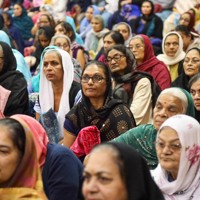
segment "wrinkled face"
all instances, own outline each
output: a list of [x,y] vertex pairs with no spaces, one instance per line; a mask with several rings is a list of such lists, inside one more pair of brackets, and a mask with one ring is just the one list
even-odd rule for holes
[[183,41],[183,50],[186,51],[192,39],[191,40],[191,35],[185,35],[183,32],[177,31],[181,37]]
[[194,102],[194,105],[197,111],[200,111],[200,79],[199,79],[191,85],[190,92]]
[[100,20],[93,18],[92,17],[91,24],[91,25],[94,31],[96,32],[100,32],[101,31],[103,27],[102,26],[102,22],[101,24]]
[[66,29],[65,31],[64,26],[63,28],[61,24],[58,24],[55,28],[55,35],[61,34],[62,35],[66,35]]
[[81,84],[82,86],[82,90],[85,96],[89,98],[94,98],[103,99],[105,98],[106,86],[106,77],[103,69],[98,67],[97,65],[93,64],[92,64],[88,66],[87,67],[84,72],[82,76]]
[[114,40],[112,38],[110,34],[108,35],[103,39],[104,45],[103,44],[104,48],[105,51],[110,48],[116,44]]
[[125,41],[129,38],[130,34],[128,26],[127,26],[124,24],[119,24],[117,27],[117,31],[121,33]]
[[0,185],[4,184],[10,180],[14,174],[21,159],[21,155],[18,149],[14,144],[9,135],[9,129],[8,129],[4,126],[0,128]]
[[49,46],[50,42],[50,40],[43,34],[38,36],[38,40],[41,45],[41,46],[45,48],[45,47]]
[[144,2],[142,5],[141,10],[143,15],[149,15],[151,12],[152,8],[150,3],[148,2]]
[[83,189],[82,189],[85,200],[91,200],[89,199],[96,200],[128,200],[125,184],[124,184],[120,175],[119,168],[116,163],[115,163],[113,158],[111,152],[109,152],[104,149],[100,150],[102,151],[93,152],[89,158],[89,159],[84,170],[83,177],[84,175]]
[[194,49],[195,50],[191,50],[186,54],[183,65],[185,74],[189,76],[190,77],[191,77],[198,73],[200,69],[200,55],[198,51]]
[[161,166],[164,169],[172,175],[174,179],[176,179],[178,172],[180,159],[181,149],[181,144],[178,136],[176,131],[173,129],[169,127],[164,127],[161,131],[156,141],[156,150],[158,159]]
[[136,39],[131,39],[131,41],[129,43],[129,49],[131,50],[135,57],[137,64],[139,64],[143,62],[144,58],[145,51],[145,47],[144,44],[140,38],[134,38]]
[[154,111],[153,118],[153,124],[156,130],[158,130],[164,121],[170,117],[177,114],[183,114],[183,110],[182,103],[180,99],[170,94],[161,94],[157,100],[155,107],[153,113]]
[[178,50],[179,46],[179,39],[177,35],[169,35],[165,40],[164,44],[164,48],[166,55],[170,57],[174,57]]
[[190,22],[190,15],[187,13],[183,13],[185,14],[182,14],[179,20],[179,24],[182,25],[188,26]]
[[50,22],[47,16],[43,15],[42,14],[39,18],[39,19],[38,23],[39,27],[48,26],[50,26]]
[[91,21],[91,20],[93,16],[93,8],[89,7],[88,6],[87,12],[86,10],[85,17],[89,20],[87,21]]
[[63,79],[63,68],[61,60],[59,56],[56,52],[49,52],[44,55],[43,68],[44,75],[46,76],[47,80],[53,82],[53,83],[58,81],[62,81]]
[[55,41],[54,45],[59,47],[69,53],[70,53],[70,46],[68,40],[64,38],[60,37],[60,38],[55,39]]
[[22,12],[22,7],[18,5],[14,5],[13,10],[14,16],[16,17],[21,16]]
[[117,73],[123,75],[125,70],[127,66],[127,63],[125,55],[120,51],[116,50],[117,49],[114,49],[110,50],[107,56],[107,60],[106,58],[109,67],[112,73]]
[[2,46],[0,46],[0,74],[3,69],[4,61],[4,56]]

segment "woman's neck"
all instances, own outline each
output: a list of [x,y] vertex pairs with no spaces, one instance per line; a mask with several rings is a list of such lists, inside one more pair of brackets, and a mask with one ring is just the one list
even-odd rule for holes
[[90,98],[90,100],[89,98],[90,102],[94,108],[96,110],[97,110],[103,107],[104,103],[104,98]]
[[52,85],[54,96],[56,94],[57,95],[62,94],[63,90],[63,81],[59,81],[61,82],[52,83]]

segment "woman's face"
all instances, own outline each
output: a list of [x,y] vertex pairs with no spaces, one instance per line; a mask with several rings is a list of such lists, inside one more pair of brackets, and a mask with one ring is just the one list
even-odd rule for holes
[[97,151],[92,153],[88,160],[83,173],[84,177],[83,187],[82,189],[85,200],[91,200],[89,199],[96,200],[128,200],[126,189],[126,188],[119,171],[119,167],[117,165],[114,160],[111,152],[104,149],[101,149],[101,151]]
[[117,31],[121,33],[125,41],[129,38],[130,34],[128,26],[124,24],[119,24],[117,27]]
[[55,28],[55,35],[61,34],[62,35],[66,35],[66,31],[63,26],[60,25],[62,24],[58,24]]
[[170,57],[174,57],[178,50],[179,46],[179,39],[177,35],[173,34],[174,35],[168,35],[165,40],[164,44],[164,48],[166,55]]
[[22,7],[16,4],[15,6],[14,4],[13,11],[15,17],[21,16],[22,12]]
[[183,13],[185,14],[182,14],[179,20],[179,24],[182,25],[188,26],[190,22],[190,15],[187,13]]
[[39,18],[39,19],[38,23],[39,27],[48,26],[50,26],[50,22],[47,16],[43,15],[42,14]]
[[186,54],[183,65],[185,74],[189,76],[190,77],[191,77],[198,73],[200,69],[200,55],[198,51],[194,49],[195,50],[191,50]]
[[110,48],[116,44],[114,40],[112,38],[110,34],[106,36],[103,40],[104,44],[103,43],[104,49],[106,51]]
[[56,52],[49,52],[44,55],[43,64],[43,70],[44,74],[46,77],[48,81],[55,82],[63,81],[63,68],[62,63],[60,59],[60,58]]
[[151,12],[152,8],[150,3],[148,2],[144,2],[142,5],[141,10],[143,15],[149,15]]
[[0,128],[0,185],[2,185],[9,181],[11,179],[15,172],[21,159],[21,155],[18,149],[14,144],[9,135],[10,134],[9,129],[3,126],[3,127]]
[[197,111],[200,111],[200,79],[199,79],[191,85],[190,92],[192,96],[194,103],[194,105]]
[[101,24],[100,20],[93,18],[92,17],[91,23],[92,29],[93,27],[94,32],[100,32],[101,31],[103,27],[102,26],[102,22]]
[[117,73],[121,75],[123,75],[125,70],[127,67],[127,61],[125,56],[122,52],[115,49],[111,49],[113,50],[110,50],[107,56],[107,60],[106,58],[109,67],[112,73]]
[[48,46],[49,46],[50,42],[50,40],[43,34],[42,34],[38,36],[38,40],[42,47],[44,48]]
[[144,58],[145,50],[145,46],[141,39],[139,38],[134,38],[136,39],[132,39],[129,44],[129,49],[131,50],[135,57],[137,64],[141,64],[143,62]]
[[93,8],[89,7],[88,6],[87,12],[86,10],[85,17],[86,17],[88,21],[92,21],[91,20],[93,16]]
[[161,131],[156,141],[156,150],[158,159],[160,164],[162,168],[171,174],[174,179],[178,178],[177,177],[179,166],[181,151],[181,144],[178,136],[176,131],[173,129],[169,127],[164,127]]
[[92,98],[105,99],[106,85],[107,87],[106,81],[106,77],[103,69],[94,64],[90,64],[92,65],[87,66],[82,76],[81,84],[82,86],[82,90],[85,96],[89,98]]
[[55,40],[54,45],[59,47],[69,53],[70,53],[70,46],[68,40],[64,38],[60,37],[56,39]]

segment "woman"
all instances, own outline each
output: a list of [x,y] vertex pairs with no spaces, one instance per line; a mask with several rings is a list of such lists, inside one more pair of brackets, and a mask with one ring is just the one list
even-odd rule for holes
[[25,46],[31,46],[33,42],[32,33],[31,35],[31,30],[33,26],[33,22],[31,18],[28,16],[26,11],[22,4],[18,3],[15,3],[13,7],[13,15],[14,13],[13,19],[13,23],[20,31],[22,36],[25,43]]
[[194,118],[184,115],[177,115],[170,118],[163,123],[158,132],[155,145],[159,163],[158,167],[152,172],[155,181],[163,193],[165,200],[176,199],[187,199],[198,200],[200,195],[200,157],[199,153],[200,145],[200,125]]
[[19,120],[12,119],[6,118],[8,119],[0,119],[0,127],[1,131],[0,136],[0,150],[1,148],[0,165],[1,176],[0,181],[0,193],[1,199],[23,199],[25,198],[42,200],[40,199],[47,199],[43,191],[43,186],[41,178],[41,173],[39,168],[39,164],[36,155],[36,148],[34,144],[34,141],[30,133],[30,129],[26,124]]
[[200,122],[200,75],[199,73],[195,75],[190,79],[189,84],[189,90],[194,102],[195,110],[195,117],[198,122]]
[[[8,93],[8,96],[2,95],[4,94],[0,92],[2,101],[6,99],[7,96],[7,102],[5,102],[4,106],[2,102],[0,110],[4,115],[5,116],[9,116],[15,114],[29,114],[29,103],[28,96],[27,83],[25,79],[23,74],[17,70],[16,71],[17,66],[15,57],[9,45],[4,42],[0,42],[0,86],[2,86],[2,88],[6,89]],[[4,107],[3,110],[2,109],[2,105]]]
[[173,81],[182,73],[183,69],[183,61],[185,56],[185,52],[183,50],[183,41],[180,35],[176,32],[172,31],[172,32],[167,33],[163,39],[162,44],[162,48],[163,54],[158,55],[157,58],[163,62],[167,65],[170,72],[171,80]]
[[[62,35],[54,35],[56,36],[52,37],[51,41],[51,45],[57,46],[64,50],[68,53],[69,53],[70,56],[72,56],[71,47],[71,42],[68,36]],[[80,79],[82,71],[81,67],[77,60],[76,59],[72,57],[72,61],[74,68],[74,81],[78,82],[79,83],[80,83]]]
[[183,71],[181,75],[179,75],[171,85],[174,87],[179,87],[184,89],[188,91],[189,91],[188,84],[189,81],[194,75],[199,73],[200,69],[200,49],[196,47],[189,49],[187,53],[186,54],[183,64]]
[[39,97],[39,101],[35,103],[36,118],[39,119],[46,130],[48,134],[50,141],[59,142],[63,139],[63,130],[64,116],[70,109],[73,106],[75,97],[80,88],[77,82],[73,82],[74,72],[73,66],[70,55],[65,51],[59,48],[55,48],[54,46],[48,46],[43,52],[41,58],[40,81]]
[[82,93],[82,101],[72,108],[69,113],[65,116],[64,129],[64,146],[70,147],[73,143],[78,135],[80,130],[85,127],[92,125],[96,125],[100,132],[101,141],[108,141],[116,137],[126,131],[135,126],[135,122],[131,112],[126,105],[125,105],[119,100],[113,99],[111,95],[111,77],[110,72],[107,66],[100,62],[96,61],[92,61],[86,65],[82,73],[81,81]]
[[160,92],[160,87],[158,86],[159,91],[156,96],[154,92],[155,85],[156,83],[151,75],[147,74],[148,73],[140,72],[136,71],[135,59],[131,51],[123,45],[115,45],[107,51],[107,58],[106,60],[111,71],[113,79],[112,88],[113,86],[113,97],[121,99],[130,107],[131,112],[132,112],[135,119],[137,125],[151,123],[152,119],[152,112],[155,105],[156,100]]
[[75,41],[76,37],[76,34],[72,27],[69,23],[65,22],[61,22],[57,24],[55,28],[55,35],[59,35],[61,34],[65,35],[69,37],[71,42],[71,46],[72,54],[73,58],[77,59],[80,64],[82,69],[83,69],[85,64],[87,63],[89,59],[89,55],[88,53],[83,46],[79,44]]
[[85,200],[93,199],[112,200],[152,200],[164,200],[164,199],[160,191],[151,177],[149,170],[145,161],[134,149],[127,145],[111,143],[102,144],[94,148],[88,158],[84,169],[83,176],[84,178],[82,191],[85,198]]
[[162,19],[155,14],[154,13],[154,6],[153,2],[149,0],[144,0],[141,7],[141,11],[142,15],[137,17],[136,19],[132,19],[130,22],[130,25],[132,29],[132,33],[137,34],[144,34],[148,36],[151,40],[152,45],[158,46],[161,47],[162,39],[163,22]]
[[194,106],[191,95],[186,91],[182,89],[178,88],[168,88],[163,90],[157,99],[155,107],[153,111],[153,123],[149,124],[141,125],[126,132],[113,140],[115,142],[124,143],[130,145],[136,149],[145,159],[150,169],[154,169],[157,166],[158,162],[155,149],[154,143],[156,139],[156,135],[158,130],[164,121],[170,117],[177,114],[186,114],[193,117],[195,116],[194,110]]
[[96,55],[103,45],[103,37],[105,33],[109,31],[108,29],[104,27],[103,19],[100,15],[96,15],[95,17],[94,15],[91,21],[91,24],[92,28],[88,33],[85,39],[85,46],[88,51],[90,51],[90,54],[92,54]]
[[118,24],[114,25],[113,30],[118,31],[121,33],[124,38],[125,42],[125,46],[128,46],[129,42],[132,37],[132,30],[129,24],[125,22],[119,22]]
[[129,43],[129,48],[135,56],[136,62],[137,67],[135,68],[139,71],[142,71],[147,72],[153,76],[155,80],[162,90],[166,88],[170,87],[171,81],[170,75],[168,70],[166,66],[163,62],[159,61],[154,54],[153,48],[149,38],[146,35],[140,34],[141,35],[137,35],[132,38]]
[[29,134],[33,137],[36,148],[38,162],[40,167],[42,171],[42,179],[44,187],[44,190],[48,199],[54,199],[61,200],[65,199],[76,200],[80,199],[80,193],[82,177],[82,169],[83,167],[81,163],[71,151],[67,148],[55,143],[50,143],[46,133],[44,129],[38,121],[31,117],[24,115],[14,115],[10,118],[23,122],[30,130]]

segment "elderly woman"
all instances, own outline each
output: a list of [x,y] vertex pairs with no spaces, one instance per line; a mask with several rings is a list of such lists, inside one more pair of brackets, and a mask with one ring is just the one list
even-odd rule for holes
[[162,43],[162,48],[163,54],[158,55],[157,58],[162,61],[167,65],[170,72],[171,80],[173,81],[182,73],[183,65],[183,61],[185,56],[185,52],[183,50],[183,41],[181,37],[177,32],[173,31],[174,32],[170,32],[164,36]]
[[59,48],[55,48],[54,46],[49,46],[43,51],[41,63],[40,78],[39,101],[35,104],[34,108],[36,112],[36,118],[39,119],[42,124],[47,132],[49,136],[50,141],[58,142],[63,139],[63,130],[64,116],[70,109],[74,104],[74,100],[76,95],[80,88],[78,83],[73,80],[74,74],[74,70],[70,55],[65,51]]
[[135,56],[136,62],[137,67],[135,68],[139,71],[142,71],[147,72],[152,75],[162,90],[166,88],[170,87],[171,80],[169,72],[166,65],[164,63],[157,59],[155,55],[154,54],[153,47],[150,40],[147,35],[139,34],[141,35],[137,35],[132,38],[129,43],[129,48]]
[[195,75],[190,79],[189,84],[189,90],[191,95],[194,102],[195,110],[195,117],[198,122],[200,122],[200,73],[199,73]]
[[65,116],[64,131],[64,145],[69,147],[72,145],[79,133],[82,128],[92,125],[95,125],[100,131],[100,137],[102,142],[111,140],[123,133],[131,128],[135,127],[135,121],[131,112],[127,106],[123,104],[121,100],[117,100],[112,98],[111,83],[111,75],[108,67],[104,64],[100,62],[96,61],[92,61],[86,65],[83,71],[81,79],[82,93],[82,101],[72,108],[69,113]]
[[189,81],[194,75],[199,73],[200,69],[200,49],[196,47],[189,49],[186,54],[183,64],[183,73],[179,75],[171,85],[174,87],[179,87],[184,89],[188,91],[189,91],[188,84]]
[[[161,91],[159,87],[156,83],[151,75],[143,72],[136,71],[136,66],[135,59],[131,51],[123,45],[115,45],[107,51],[107,58],[106,60],[111,71],[113,79],[113,84],[112,82],[113,90],[113,95],[115,98],[119,98],[123,100],[129,107],[134,116],[137,125],[142,124],[151,123],[152,119],[152,112],[155,105],[156,100],[160,92]],[[156,84],[158,89],[157,95],[155,90]]]
[[84,178],[82,191],[85,200],[93,199],[110,200],[142,200],[165,200],[164,199],[160,191],[151,177],[149,170],[145,161],[134,149],[127,145],[122,144],[110,143],[105,143],[107,144],[102,144],[94,148],[88,158],[84,169],[83,176]]
[[176,115],[166,120],[159,129],[156,140],[156,150],[159,162],[159,164],[156,169],[151,172],[153,176],[155,181],[163,193],[165,200],[176,199],[187,199],[198,200],[200,196],[200,156],[199,152],[200,146],[200,125],[194,118],[184,115]]
[[16,71],[17,65],[16,60],[14,55],[10,46],[4,42],[0,42],[0,83],[1,93],[0,91],[1,105],[0,110],[3,115],[5,116],[9,116],[13,114],[29,114],[29,101],[28,96],[27,83],[25,79],[23,74],[17,70]]
[[44,129],[38,121],[31,117],[26,115],[14,115],[10,118],[20,121],[24,124],[30,129],[29,134],[33,137],[36,148],[38,162],[40,167],[42,171],[42,179],[45,193],[48,199],[54,199],[55,196],[57,200],[69,199],[72,200],[77,200],[79,199],[82,180],[82,171],[83,167],[79,159],[67,148],[61,145],[49,142],[46,131]]
[[30,133],[30,129],[25,123],[20,120],[10,119],[12,118],[0,119],[0,150],[1,154],[0,159],[0,169],[1,173],[0,180],[0,195],[1,199],[23,199],[27,197],[29,199],[36,200],[47,199],[43,191],[43,186],[41,178],[41,174],[36,154],[36,147],[33,139]]
[[156,139],[156,135],[157,131],[165,120],[174,115],[179,114],[185,114],[189,115],[193,117],[195,116],[194,109],[194,105],[190,94],[186,91],[179,88],[169,88],[162,91],[157,100],[156,105],[153,111],[153,124],[141,125],[128,131],[120,136],[114,139],[113,141],[121,143],[125,143],[130,145],[136,149],[146,160],[149,167],[152,169],[156,167],[158,163],[154,143]]

